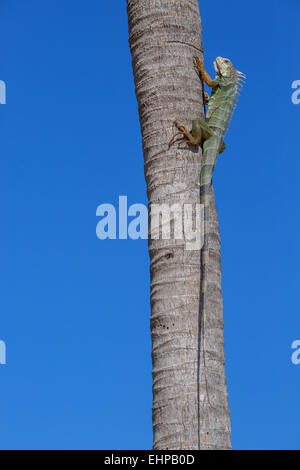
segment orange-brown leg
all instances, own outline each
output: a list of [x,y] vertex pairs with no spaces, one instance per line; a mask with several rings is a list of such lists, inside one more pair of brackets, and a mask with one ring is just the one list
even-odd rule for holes
[[182,141],[178,144],[180,145],[183,143],[188,143],[191,145],[195,145],[193,136],[192,135],[184,126],[180,125],[179,125],[177,121],[174,122],[175,126],[179,129],[179,132],[175,133],[171,139],[169,143],[169,147],[173,142],[174,140],[177,135],[184,135],[186,138],[187,139]]
[[[193,126],[192,131],[189,132],[185,127],[180,125],[175,121],[174,123],[179,130],[181,132],[177,132],[172,138],[169,144],[169,146],[173,143],[174,139],[177,135],[184,135],[186,138],[179,143],[178,146],[183,144],[186,143],[190,145],[196,146],[200,144],[202,140],[203,136],[203,134],[201,128],[201,120],[197,119],[193,120]],[[209,134],[211,134],[211,132],[209,129]]]
[[194,56],[195,64],[195,65],[197,69],[200,73],[204,81],[209,87],[213,87],[215,82],[214,81],[206,71],[204,67],[203,61],[202,63],[199,58],[200,57]]

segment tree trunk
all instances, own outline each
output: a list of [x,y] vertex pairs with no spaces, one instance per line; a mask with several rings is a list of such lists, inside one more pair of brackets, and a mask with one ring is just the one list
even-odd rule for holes
[[[198,356],[200,274],[200,251],[186,249],[185,240],[165,239],[149,239],[151,283],[151,321],[153,376],[153,413],[154,449],[191,450],[200,449],[230,449],[230,422],[227,389],[225,377],[219,228],[213,193],[212,193],[210,213],[211,220],[209,272],[208,277],[208,304],[206,310],[204,341],[201,346],[199,379]],[[173,124],[175,119],[190,129],[192,119],[196,117],[204,118],[203,91],[201,80],[193,64],[193,55],[202,56],[201,23],[199,12],[198,0],[127,0],[130,44],[141,128],[149,209],[149,215],[153,204],[191,204],[195,207],[200,201],[199,184],[201,149],[174,145],[168,148],[168,142],[176,130]],[[203,358],[203,344],[205,352],[205,362]]]

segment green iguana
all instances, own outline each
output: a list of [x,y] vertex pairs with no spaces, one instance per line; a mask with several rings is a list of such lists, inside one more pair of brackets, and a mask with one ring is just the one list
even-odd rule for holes
[[200,176],[200,204],[203,205],[204,213],[204,223],[203,244],[201,250],[201,287],[199,313],[198,338],[198,368],[197,373],[198,417],[198,443],[200,449],[200,349],[202,345],[206,387],[207,399],[210,406],[206,373],[204,339],[205,314],[207,290],[207,279],[209,252],[209,210],[212,176],[218,155],[225,150],[225,146],[223,138],[227,131],[236,103],[243,80],[246,76],[235,69],[230,60],[222,57],[217,57],[214,63],[216,74],[214,81],[206,72],[203,64],[198,57],[194,57],[196,67],[207,85],[212,88],[211,97],[206,94],[206,103],[208,107],[205,120],[195,118],[192,122],[192,129],[189,133],[185,127],[175,122],[176,127],[180,130],[172,138],[169,144],[170,147],[177,135],[182,135],[186,138],[178,144],[180,145],[184,143],[195,146],[203,143],[203,152]]

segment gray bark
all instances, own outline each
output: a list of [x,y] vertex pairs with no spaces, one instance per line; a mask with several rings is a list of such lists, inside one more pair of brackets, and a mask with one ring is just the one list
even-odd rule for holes
[[[208,280],[209,299],[206,311],[204,339],[206,373],[204,373],[203,350],[200,359],[200,389],[197,383],[198,334],[200,279],[200,250],[187,251],[183,240],[149,240],[151,283],[151,320],[153,379],[153,449],[193,450],[200,449],[230,449],[230,421],[225,371],[219,229],[213,193],[212,193],[209,273]],[[197,0],[127,0],[129,28],[129,38],[141,128],[149,210],[152,204],[200,204],[199,184],[201,149],[174,145],[168,150],[168,142],[176,130],[173,124],[175,119],[190,129],[193,117],[204,117],[203,88],[192,59],[194,55],[202,56],[201,22]],[[198,401],[200,397],[200,431],[198,419]],[[210,404],[207,399],[206,386],[209,392]]]

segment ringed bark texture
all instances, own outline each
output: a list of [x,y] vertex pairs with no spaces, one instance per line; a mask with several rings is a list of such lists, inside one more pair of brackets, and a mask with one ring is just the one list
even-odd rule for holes
[[[230,421],[225,371],[219,230],[213,192],[212,193],[210,212],[210,248],[208,287],[208,303],[206,307],[205,338],[202,342],[200,362],[200,385],[197,375],[200,278],[200,250],[187,250],[184,240],[174,240],[171,231],[171,238],[155,240],[149,236],[149,245],[151,284],[151,319],[153,382],[153,413],[154,449],[191,450],[200,449],[230,449]],[[193,55],[202,56],[201,23],[199,12],[198,0],[127,0],[129,36],[142,136],[145,174],[150,214],[152,204],[191,204],[196,205],[200,202],[199,184],[201,148],[179,147],[175,144],[169,149],[168,142],[176,130],[173,124],[175,119],[190,129],[192,118],[204,117],[203,90],[199,76],[193,65]],[[198,404],[200,400],[200,424],[199,428]],[[205,371],[203,357],[203,347],[205,351]]]

